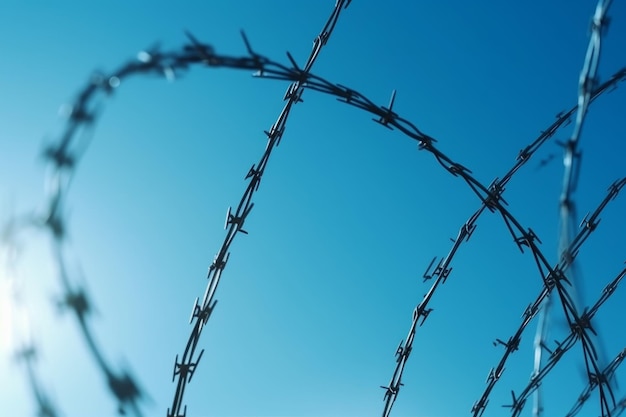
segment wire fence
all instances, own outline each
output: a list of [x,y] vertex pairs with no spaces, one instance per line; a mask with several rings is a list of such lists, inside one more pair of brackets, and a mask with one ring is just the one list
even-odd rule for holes
[[[596,208],[583,219],[577,233],[570,227],[577,219],[574,197],[580,172],[578,144],[589,105],[626,79],[626,67],[600,83],[597,74],[601,43],[610,2],[599,1],[593,20],[591,39],[580,78],[578,104],[558,114],[556,120],[519,152],[512,167],[503,175],[486,184],[478,180],[467,166],[443,151],[438,141],[395,110],[396,91],[392,92],[388,105],[381,105],[355,89],[329,81],[313,73],[313,66],[351,1],[337,0],[322,30],[314,39],[313,48],[304,65],[300,66],[288,52],[288,63],[278,62],[257,52],[242,31],[242,37],[247,53],[242,56],[219,55],[212,46],[187,33],[189,42],[178,50],[167,52],[156,48],[140,52],[137,57],[111,72],[94,74],[66,111],[67,122],[61,135],[44,148],[43,155],[47,169],[47,194],[43,211],[14,216],[4,226],[3,243],[9,255],[6,276],[11,277],[14,305],[19,306],[23,296],[12,273],[21,234],[26,230],[44,231],[49,235],[62,295],[58,303],[61,309],[71,313],[93,364],[104,381],[121,414],[146,415],[142,401],[148,396],[129,369],[116,367],[105,357],[106,344],[97,340],[92,322],[94,306],[85,286],[81,268],[69,260],[75,257],[68,245],[69,218],[65,206],[77,168],[90,145],[93,131],[101,113],[103,101],[113,95],[124,80],[136,76],[157,75],[173,80],[194,66],[252,71],[256,77],[283,81],[289,84],[284,97],[285,104],[277,119],[266,132],[266,149],[245,175],[247,186],[235,209],[228,209],[224,226],[227,234],[208,269],[206,291],[192,303],[191,330],[181,353],[175,356],[172,379],[175,386],[167,417],[187,416],[186,389],[196,373],[204,353],[200,337],[216,306],[216,294],[236,236],[249,233],[243,226],[255,205],[253,201],[274,150],[282,140],[292,108],[302,100],[305,89],[321,93],[370,114],[375,122],[417,142],[418,149],[431,156],[447,172],[467,185],[478,200],[479,206],[460,227],[447,254],[430,262],[422,276],[431,286],[413,311],[408,332],[396,349],[393,373],[384,389],[382,415],[389,416],[403,386],[403,376],[417,339],[417,330],[432,316],[432,301],[452,274],[452,265],[462,245],[470,240],[478,226],[478,220],[485,213],[498,214],[519,251],[530,254],[536,266],[542,286],[538,295],[521,314],[522,322],[508,339],[498,339],[492,344],[505,348],[501,358],[489,371],[485,389],[470,409],[473,416],[483,415],[511,357],[519,350],[522,337],[543,309],[535,345],[535,367],[527,385],[517,393],[512,390],[512,404],[505,405],[515,417],[521,414],[528,399],[536,394],[533,414],[542,414],[544,398],[538,395],[543,381],[573,347],[581,346],[587,385],[566,416],[576,415],[591,397],[592,392],[597,391],[600,416],[619,416],[626,406],[626,399],[619,399],[614,376],[625,355],[624,349],[607,365],[599,352],[602,341],[592,322],[599,309],[613,296],[626,273],[625,268],[608,282],[595,302],[582,310],[578,299],[574,263],[585,242],[597,230],[601,215],[626,184],[626,178],[615,179]],[[511,180],[573,119],[574,131],[569,140],[563,144],[565,170],[560,204],[562,224],[558,263],[551,264],[538,236],[503,198]],[[36,358],[40,347],[32,334],[22,335],[16,354],[32,392],[38,415],[49,417],[61,415],[50,399],[39,376]],[[548,306],[555,303],[561,308],[568,330],[566,337],[551,344],[545,337],[545,321],[551,314]],[[19,315],[26,316],[28,312],[21,308]]]

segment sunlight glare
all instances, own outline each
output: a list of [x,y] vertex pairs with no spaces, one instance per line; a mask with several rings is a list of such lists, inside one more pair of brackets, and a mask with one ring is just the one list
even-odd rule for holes
[[7,280],[3,275],[0,279],[0,350],[3,354],[11,351],[13,347],[13,328],[12,324],[14,319],[14,303],[12,297],[12,286],[11,281]]

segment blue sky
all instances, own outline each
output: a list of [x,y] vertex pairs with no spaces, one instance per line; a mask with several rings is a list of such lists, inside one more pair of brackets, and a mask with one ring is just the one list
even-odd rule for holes
[[[185,396],[189,416],[373,416],[382,414],[384,389],[395,367],[394,351],[409,329],[412,311],[431,285],[420,278],[433,256],[446,256],[459,229],[481,203],[462,180],[450,175],[412,140],[372,122],[370,115],[314,91],[306,91],[290,117],[284,137],[271,158],[246,226],[250,234],[237,236],[217,294],[218,304],[199,344],[206,350]],[[73,264],[98,311],[90,322],[104,355],[115,369],[129,369],[150,398],[141,405],[145,415],[165,415],[173,397],[172,369],[189,336],[188,318],[194,299],[203,295],[207,270],[224,237],[223,223],[227,207],[236,205],[246,186],[244,175],[265,149],[265,134],[280,112],[288,83],[254,78],[246,71],[195,66],[172,82],[155,77],[128,78],[102,106],[90,148],[81,160],[67,202]],[[312,72],[359,91],[379,105],[387,105],[392,90],[398,90],[394,110],[436,140],[439,150],[469,168],[485,186],[512,167],[519,152],[555,120],[555,114],[576,104],[578,79],[586,50],[595,2],[533,1],[516,4],[488,1],[397,2],[387,5],[368,0],[352,0]],[[223,54],[240,56],[246,53],[238,31],[243,28],[256,51],[287,65],[286,50],[302,65],[334,2],[240,1],[172,2],[7,2],[0,4],[0,220],[45,207],[45,167],[40,156],[43,145],[57,140],[65,123],[57,110],[73,100],[95,70],[110,71],[158,42],[163,50],[177,50],[187,43],[185,29]],[[530,253],[520,254],[498,215],[484,214],[471,240],[455,256],[451,276],[432,299],[433,314],[419,330],[392,416],[447,417],[467,414],[483,391],[487,374],[503,354],[492,342],[512,335],[526,306],[538,295],[542,285]],[[113,416],[117,408],[71,317],[58,311],[55,300],[61,291],[47,234],[33,229],[18,235],[22,246],[16,278],[39,353],[37,367],[43,385],[62,416]],[[623,85],[598,99],[591,107],[581,140],[582,170],[576,197],[580,218],[599,204],[611,182],[623,176],[626,96]],[[512,214],[541,237],[543,251],[556,263],[562,149],[552,139],[510,182],[504,195]],[[610,203],[580,256],[582,302],[591,305],[624,264],[624,196]],[[0,402],[7,415],[26,416],[36,413],[23,369],[12,358],[16,341],[10,334],[25,332],[8,294],[9,272],[2,272]],[[565,415],[584,386],[582,350],[576,346],[545,381],[546,413]],[[523,389],[532,370],[534,323],[492,394],[485,416],[503,414],[511,392]],[[602,82],[625,65],[626,5],[616,1],[610,9],[611,23],[603,41],[599,77]],[[623,289],[619,289],[595,320],[607,361],[624,348]],[[562,313],[555,307],[549,340],[560,339],[567,331]],[[567,140],[572,124],[557,132],[555,140]],[[596,396],[582,412],[597,416]],[[556,156],[542,169],[537,164],[551,154]]]

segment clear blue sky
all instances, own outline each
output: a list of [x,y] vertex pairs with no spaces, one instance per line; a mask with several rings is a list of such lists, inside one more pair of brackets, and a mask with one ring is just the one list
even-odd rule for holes
[[[370,115],[314,91],[304,91],[304,102],[295,106],[282,142],[273,154],[245,228],[251,234],[238,236],[217,294],[219,302],[199,344],[206,350],[185,396],[189,416],[378,416],[383,411],[383,393],[395,366],[394,351],[408,331],[414,307],[430,287],[420,277],[433,256],[444,257],[460,227],[481,203],[460,178],[454,178],[409,138],[373,123]],[[253,78],[251,72],[195,66],[174,82],[152,77],[127,79],[103,106],[89,150],[81,161],[68,200],[71,245],[97,312],[91,324],[107,360],[117,368],[129,368],[150,398],[141,405],[146,416],[164,416],[176,388],[171,381],[175,355],[182,353],[191,327],[187,323],[194,299],[204,294],[206,271],[224,238],[224,217],[228,206],[236,205],[246,185],[243,177],[265,149],[265,134],[281,111],[287,83]],[[556,114],[574,105],[595,1],[487,1],[389,2],[353,0],[315,65],[313,73],[359,91],[378,104],[387,105],[392,90],[398,90],[394,109],[436,140],[440,150],[472,170],[485,185],[508,170],[519,152],[553,122]],[[238,56],[246,53],[238,31],[244,29],[256,51],[288,65],[286,50],[302,65],[334,2],[250,1],[174,2],[45,2],[5,0],[0,5],[0,218],[43,208],[45,170],[40,155],[43,144],[57,139],[64,126],[57,109],[72,101],[94,70],[110,71],[158,41],[164,51],[186,44],[185,29],[221,53]],[[392,416],[442,417],[467,415],[485,387],[485,377],[503,353],[491,341],[511,337],[526,306],[538,295],[542,285],[531,255],[520,253],[498,215],[487,213],[479,220],[476,232],[455,258],[451,276],[432,301],[433,313],[418,333]],[[46,234],[31,231],[23,234],[18,280],[40,354],[38,369],[44,386],[62,416],[112,416],[117,409],[69,314],[60,314],[54,300],[61,292]],[[581,140],[583,166],[576,200],[580,216],[595,209],[611,183],[624,174],[626,85],[593,103]],[[543,250],[555,263],[563,150],[551,140],[511,181],[504,196],[516,218],[540,236]],[[591,305],[626,260],[625,196],[611,203],[580,255],[583,303]],[[22,368],[14,362],[7,297],[2,297],[0,358],[0,408],[5,415],[28,416],[36,412]],[[565,415],[584,386],[582,351],[575,347],[545,382],[547,415]],[[484,416],[506,414],[511,392],[524,388],[532,369],[534,324],[509,362]],[[603,40],[599,76],[602,82],[625,64],[626,4],[616,1],[610,10],[611,24]],[[625,347],[622,288],[596,317],[607,360]],[[550,340],[559,339],[567,331],[562,313],[555,307]],[[584,410],[589,417],[598,415],[595,396]],[[572,124],[557,132],[556,139],[567,140]],[[549,164],[538,170],[539,160],[556,155]],[[7,273],[2,271],[2,292],[7,294]]]

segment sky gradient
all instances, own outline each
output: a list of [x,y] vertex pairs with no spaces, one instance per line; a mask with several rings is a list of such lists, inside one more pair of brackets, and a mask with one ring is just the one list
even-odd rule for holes
[[[460,228],[481,203],[461,178],[450,175],[411,139],[372,122],[371,115],[308,89],[292,112],[283,139],[270,160],[245,228],[250,234],[238,236],[216,297],[219,301],[199,344],[206,350],[185,396],[189,416],[376,416],[382,413],[384,389],[395,367],[394,351],[409,329],[412,311],[431,285],[421,277],[432,258],[445,256]],[[224,237],[224,218],[228,207],[237,204],[245,188],[244,176],[264,151],[267,131],[280,113],[288,83],[251,77],[250,71],[196,66],[171,81],[153,76],[128,79],[102,104],[89,149],[79,163],[66,208],[74,267],[97,309],[91,324],[104,356],[117,369],[129,369],[145,391],[144,414],[164,416],[173,396],[172,370],[191,330],[188,321],[194,299],[203,295],[207,270]],[[555,120],[556,114],[575,105],[595,2],[533,1],[516,4],[488,1],[397,2],[387,5],[368,0],[352,0],[311,72],[356,90],[384,107],[396,89],[395,111],[437,140],[438,149],[468,168],[485,186],[508,171],[519,152]],[[45,201],[43,145],[57,140],[65,122],[58,114],[97,70],[110,71],[148,47],[177,50],[188,43],[185,30],[225,55],[242,56],[247,53],[239,32],[243,28],[256,51],[288,66],[287,50],[302,65],[334,2],[249,1],[96,3],[62,1],[54,3],[7,0],[0,4],[0,220],[42,209]],[[472,237],[454,259],[452,274],[430,303],[434,311],[418,333],[392,416],[444,417],[468,415],[503,352],[492,341],[510,337],[542,285],[530,252],[520,253],[498,214],[484,213]],[[62,416],[112,416],[117,407],[79,334],[75,320],[56,306],[61,289],[48,236],[40,230],[19,233],[21,248],[15,281],[1,271],[0,404],[8,416],[34,416],[35,405],[22,367],[12,359],[17,341],[12,335],[26,330],[9,296],[9,281],[18,286],[39,353],[37,367],[43,386]],[[581,138],[582,168],[576,199],[580,219],[598,205],[612,182],[624,175],[626,93],[623,84],[592,104]],[[510,182],[503,196],[517,219],[540,237],[542,250],[556,264],[563,149],[555,142],[567,140],[574,125],[563,127]],[[592,304],[626,261],[625,196],[610,203],[579,257],[581,304]],[[566,415],[584,386],[582,350],[576,346],[544,382],[546,415]],[[494,416],[509,412],[510,391],[524,389],[532,370],[534,323],[512,356],[484,415]],[[611,22],[603,40],[599,71],[600,83],[625,66],[626,5],[615,1],[609,12]],[[596,316],[605,363],[625,347],[622,287]],[[561,311],[555,307],[549,340],[559,339],[568,331]],[[592,398],[581,415],[597,416],[597,396]]]

